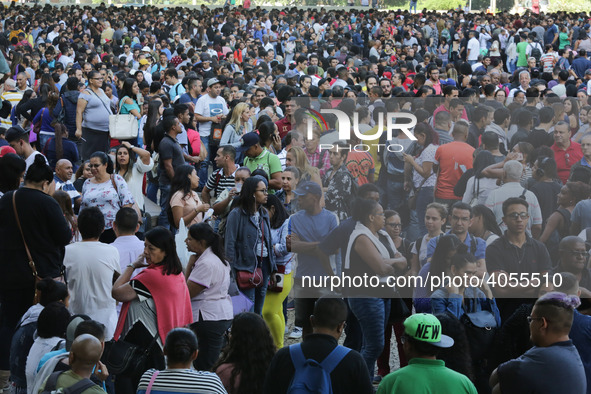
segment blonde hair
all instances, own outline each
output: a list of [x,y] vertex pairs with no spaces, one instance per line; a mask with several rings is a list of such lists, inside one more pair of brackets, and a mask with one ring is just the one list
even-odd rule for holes
[[232,125],[237,133],[238,133],[239,130],[241,125],[241,120],[240,120],[243,113],[250,108],[250,104],[242,102],[242,103],[237,104],[232,111],[232,115],[230,120],[227,125]]
[[305,175],[309,175],[310,177],[314,175],[319,175],[319,172],[317,168],[311,166],[307,157],[304,150],[300,147],[291,147],[288,152],[292,154],[295,161],[291,164],[301,171],[301,179],[303,179]]

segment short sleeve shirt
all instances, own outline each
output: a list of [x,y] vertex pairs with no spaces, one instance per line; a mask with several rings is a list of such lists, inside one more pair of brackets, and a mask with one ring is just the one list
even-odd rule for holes
[[[181,191],[177,191],[171,196],[170,200],[170,204],[171,208],[179,206],[183,208],[182,215],[185,216],[189,214],[199,207],[202,203],[197,193],[193,191],[190,192],[190,194],[183,196],[184,193]],[[188,227],[191,225],[196,224],[201,222],[203,218],[203,214],[199,212],[195,217],[190,223],[184,223]]]
[[105,221],[105,229],[111,229],[117,213],[122,206],[134,204],[134,199],[125,181],[120,175],[113,175],[117,189],[113,188],[113,183],[110,178],[105,182],[99,184],[93,183],[88,179],[84,184],[82,190],[82,196],[81,209],[92,207],[98,207],[104,215]]
[[179,166],[185,163],[183,154],[182,149],[178,142],[171,137],[167,133],[162,140],[159,145],[159,158],[160,156],[159,173],[160,175],[159,180],[160,184],[170,184],[171,180],[169,179],[164,167],[164,160],[172,159],[172,165],[175,169]]
[[244,160],[244,166],[248,167],[252,172],[258,169],[263,169],[267,173],[269,177],[278,172],[282,172],[281,164],[279,158],[274,154],[270,152],[265,148],[261,154],[255,158],[247,157]]

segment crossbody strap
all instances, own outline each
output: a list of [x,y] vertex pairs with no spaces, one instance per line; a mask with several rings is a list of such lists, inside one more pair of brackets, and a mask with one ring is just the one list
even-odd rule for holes
[[107,111],[107,112],[112,114],[112,111],[107,107],[103,101],[93,90],[89,88],[87,90],[94,94],[99,100]]
[[153,384],[160,372],[160,370],[158,370],[154,372],[151,378],[146,391],[146,394],[150,394],[152,389]]
[[17,225],[19,229],[21,236],[29,261],[28,263],[32,271],[34,277],[38,276],[37,270],[32,258],[28,245],[25,239],[24,235],[20,221],[16,205],[16,189],[13,193],[12,199],[13,205],[13,209]]

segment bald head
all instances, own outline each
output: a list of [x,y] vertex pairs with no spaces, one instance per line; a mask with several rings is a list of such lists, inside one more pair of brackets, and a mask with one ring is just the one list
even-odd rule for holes
[[88,334],[82,334],[76,338],[72,344],[70,351],[69,360],[73,371],[79,374],[86,372],[91,372],[100,359],[103,350],[101,342],[95,336]]
[[71,179],[73,174],[73,168],[72,164],[69,160],[65,159],[61,159],[56,163],[55,172],[56,174],[60,179],[61,180],[65,182]]
[[566,250],[574,247],[578,244],[585,244],[584,240],[577,236],[568,236],[563,238],[560,242],[559,247],[560,250]]

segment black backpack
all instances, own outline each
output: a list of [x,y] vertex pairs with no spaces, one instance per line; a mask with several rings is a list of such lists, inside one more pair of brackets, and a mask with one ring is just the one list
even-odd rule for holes
[[538,46],[539,44],[535,46],[531,44],[528,45],[532,47],[530,54],[530,56],[535,58],[537,63],[539,63],[542,55],[541,51]]
[[[82,379],[73,385],[67,388],[60,389],[62,394],[80,394],[96,384],[89,379]],[[44,390],[41,394],[51,394],[56,392],[56,387],[58,378],[64,371],[59,371],[51,374],[47,380]]]

